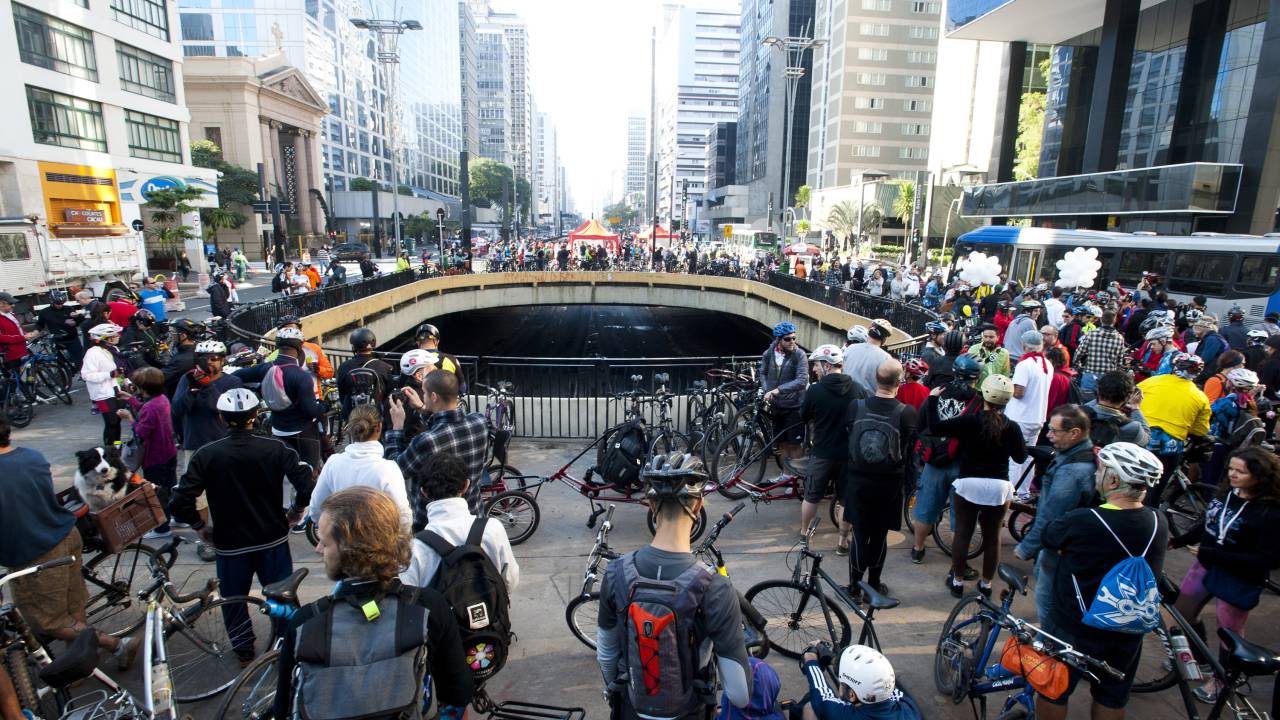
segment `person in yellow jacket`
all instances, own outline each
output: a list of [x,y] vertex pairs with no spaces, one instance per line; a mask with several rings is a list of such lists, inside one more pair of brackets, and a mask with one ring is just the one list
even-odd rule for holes
[[1180,466],[1189,438],[1208,436],[1210,431],[1211,407],[1207,396],[1194,384],[1194,380],[1204,368],[1204,362],[1197,356],[1179,352],[1170,361],[1171,373],[1151,377],[1137,385],[1142,396],[1140,410],[1151,430],[1148,448],[1159,458],[1164,468],[1159,484],[1147,493],[1147,507],[1158,507],[1164,487],[1175,470]]

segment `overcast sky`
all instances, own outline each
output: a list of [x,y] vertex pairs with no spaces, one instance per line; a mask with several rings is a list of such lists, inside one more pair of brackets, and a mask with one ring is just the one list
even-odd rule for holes
[[[560,157],[566,168],[570,190],[578,211],[586,215],[599,208],[610,185],[620,187],[625,166],[626,120],[630,111],[648,115],[650,96],[650,31],[661,22],[664,0],[492,0],[494,10],[516,12],[526,20],[530,31],[532,85],[538,109],[548,113],[557,128]],[[717,7],[736,6],[736,0],[710,0],[692,5]]]

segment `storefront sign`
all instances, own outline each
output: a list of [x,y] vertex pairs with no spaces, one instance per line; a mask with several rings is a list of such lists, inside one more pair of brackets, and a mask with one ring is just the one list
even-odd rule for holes
[[[129,170],[118,170],[117,174],[121,200],[126,203],[144,204],[148,201],[150,193],[160,190],[192,187],[204,191],[199,198],[190,203],[193,207],[216,207],[218,203],[216,171],[200,168],[191,168],[193,175],[184,174],[182,176],[142,173]],[[193,174],[200,173],[200,177]]]
[[106,216],[105,211],[98,209],[72,208],[66,208],[64,211],[64,218],[67,223],[92,223],[101,224],[106,222]]

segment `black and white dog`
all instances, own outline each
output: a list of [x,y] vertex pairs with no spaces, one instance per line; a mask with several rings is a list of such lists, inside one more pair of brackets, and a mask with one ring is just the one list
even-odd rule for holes
[[98,512],[125,496],[131,474],[122,461],[118,450],[114,447],[108,448],[97,447],[76,452],[78,467],[75,477],[75,487],[91,512]]

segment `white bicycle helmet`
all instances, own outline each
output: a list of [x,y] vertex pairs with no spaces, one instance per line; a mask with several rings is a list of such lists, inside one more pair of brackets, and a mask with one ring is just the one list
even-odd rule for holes
[[1148,488],[1155,487],[1163,472],[1163,467],[1155,455],[1148,450],[1132,443],[1124,442],[1113,442],[1103,447],[1096,458],[1100,465],[1113,471],[1124,483],[1132,485],[1142,485]]
[[860,325],[854,325],[847,331],[847,340],[851,343],[865,343],[869,337],[867,327]]
[[237,387],[226,391],[219,396],[216,405],[217,411],[232,413],[244,413],[258,408],[260,403],[257,395],[247,388]]
[[1226,376],[1228,384],[1237,389],[1246,391],[1251,390],[1256,387],[1259,381],[1259,377],[1256,372],[1247,369],[1243,367],[1238,367],[1229,371]]
[[1148,341],[1160,340],[1162,341],[1172,339],[1173,335],[1173,329],[1166,325],[1158,325],[1147,332],[1144,338]]
[[894,329],[888,320],[878,318],[872,321],[871,325],[868,329],[868,336],[880,340],[884,340],[890,338]]
[[1249,344],[1264,344],[1269,337],[1269,333],[1265,330],[1259,328],[1248,331],[1247,336]]
[[204,354],[227,355],[227,350],[225,344],[217,340],[205,340],[197,343],[194,352],[198,355]]
[[301,330],[295,327],[289,326],[285,326],[276,331],[275,339],[277,346],[281,346],[297,348],[301,348],[305,341],[305,337]]
[[870,647],[862,645],[851,645],[841,653],[838,663],[837,681],[852,689],[860,702],[869,704],[881,702],[891,698],[896,688],[896,676],[892,665],[883,654]]
[[835,346],[830,344],[824,344],[817,347],[809,356],[809,361],[819,361],[827,363],[831,365],[841,365],[843,361],[843,356],[841,350]]
[[426,350],[414,349],[406,352],[402,355],[399,365],[401,374],[405,376],[412,376],[419,370],[425,367],[437,365],[439,361],[439,357],[438,353]]
[[112,323],[105,323],[94,326],[89,330],[89,334],[92,339],[96,341],[100,341],[112,337],[119,337],[123,329],[119,326]]
[[1004,375],[994,374],[989,376],[982,382],[981,392],[985,401],[993,405],[1005,406],[1013,396],[1014,389],[1012,381]]

